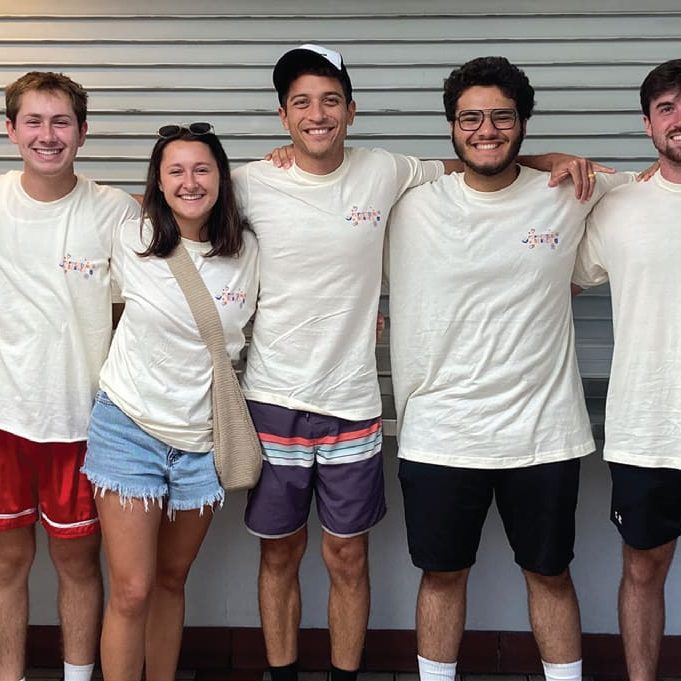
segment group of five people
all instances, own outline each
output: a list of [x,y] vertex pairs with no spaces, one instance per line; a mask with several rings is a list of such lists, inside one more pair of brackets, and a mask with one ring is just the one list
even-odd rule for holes
[[[107,679],[174,678],[184,620],[184,584],[216,508],[225,499],[212,462],[211,362],[196,323],[165,258],[183,243],[216,303],[229,356],[236,359],[244,344],[243,327],[256,311],[242,386],[263,448],[263,473],[246,506],[246,526],[260,539],[259,604],[272,680],[296,679],[301,600],[298,572],[307,542],[306,522],[314,493],[322,530],[322,555],[330,576],[329,621],[333,681],[356,678],[369,615],[368,532],[385,515],[380,400],[373,349],[382,270],[389,281],[393,384],[397,410],[400,472],[410,555],[423,574],[417,602],[418,669],[423,680],[453,679],[465,619],[466,583],[493,496],[527,584],[530,618],[547,679],[581,679],[579,607],[568,569],[573,553],[580,458],[595,449],[575,357],[570,290],[611,280],[616,344],[607,410],[605,455],[613,474],[613,518],[625,541],[620,617],[630,679],[653,680],[664,626],[664,583],[681,525],[681,391],[675,370],[681,346],[681,325],[672,300],[681,241],[674,231],[681,194],[681,59],[654,68],[640,89],[645,125],[659,154],[659,170],[647,184],[626,175],[600,173],[586,160],[553,155],[518,159],[535,93],[524,73],[500,56],[475,59],[452,71],[444,86],[444,106],[459,164],[344,146],[355,112],[351,81],[340,54],[314,44],[284,53],[273,71],[281,121],[291,136],[294,163],[254,162],[230,172],[227,157],[210,123],[162,126],[152,152],[142,206],[119,190],[99,186],[74,172],[75,153],[85,140],[87,94],[62,74],[32,72],[6,88],[7,131],[23,159],[23,169],[0,177],[0,600],[0,681],[22,679],[28,613],[28,575],[35,551],[34,523],[41,518],[58,578],[66,681],[89,680],[99,636],[102,590],[98,561],[100,524],[111,586],[101,634],[101,663]],[[110,347],[113,313],[126,303]],[[555,183],[569,174],[575,185],[547,186]]]

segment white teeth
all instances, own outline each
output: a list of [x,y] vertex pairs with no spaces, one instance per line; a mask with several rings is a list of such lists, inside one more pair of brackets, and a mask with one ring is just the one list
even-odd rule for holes
[[317,129],[309,129],[306,131],[308,134],[315,135],[321,135],[325,134],[329,132],[329,128],[319,128]]
[[497,143],[492,143],[482,144],[480,143],[474,146],[480,150],[491,150],[495,149],[500,145]]
[[671,139],[674,141],[681,141],[681,134],[676,134],[671,137]]
[[39,154],[46,156],[53,156],[59,154],[61,150],[59,149],[39,149],[35,148],[34,151]]
[[183,200],[187,200],[192,201],[201,199],[205,195],[201,194],[184,194],[178,196]]

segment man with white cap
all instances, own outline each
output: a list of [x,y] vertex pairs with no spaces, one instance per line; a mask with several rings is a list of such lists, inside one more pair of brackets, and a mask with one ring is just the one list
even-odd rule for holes
[[263,160],[235,170],[233,176],[242,211],[257,234],[262,256],[259,303],[243,386],[264,450],[264,467],[260,483],[250,495],[246,515],[248,529],[261,538],[259,594],[262,623],[273,681],[295,678],[297,671],[297,639],[301,608],[298,572],[307,541],[306,523],[314,491],[322,529],[322,554],[330,576],[329,615],[333,680],[353,679],[359,666],[369,610],[368,532],[385,514],[382,465],[381,404],[374,356],[376,319],[381,279],[381,261],[385,225],[390,208],[408,188],[439,177],[445,169],[441,161],[424,161],[379,150],[345,148],[345,138],[355,114],[351,82],[340,53],[315,45],[305,45],[284,54],[272,74],[280,103],[279,115],[293,142],[296,165],[284,171]]
[[454,168],[454,162],[424,161],[378,149],[345,148],[347,129],[353,122],[356,109],[351,82],[340,53],[310,43],[285,53],[276,64],[272,78],[280,101],[279,115],[292,140],[296,164],[284,170],[261,160],[238,169],[232,174],[241,210],[258,237],[261,256],[260,295],[243,387],[264,451],[263,476],[249,498],[245,521],[250,531],[262,539],[258,598],[272,681],[291,681],[297,677],[297,640],[301,609],[299,567],[307,544],[307,519],[314,492],[322,530],[322,555],[330,576],[328,612],[331,643],[332,681],[352,681],[359,667],[369,613],[368,531],[385,515],[385,505],[381,450],[381,402],[375,364],[375,328],[381,280],[383,239],[389,210],[408,188],[433,180]]

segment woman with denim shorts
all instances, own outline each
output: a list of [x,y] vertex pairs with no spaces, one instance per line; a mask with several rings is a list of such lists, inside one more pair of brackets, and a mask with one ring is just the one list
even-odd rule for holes
[[256,241],[237,213],[226,154],[209,123],[193,123],[187,126],[162,126],[150,160],[142,211],[144,220],[125,223],[114,241],[111,268],[126,305],[100,377],[100,387],[92,413],[84,472],[94,486],[108,566],[110,595],[105,611],[101,645],[102,670],[107,681],[140,679],[146,657],[146,677],[158,681],[174,679],[184,619],[184,584],[210,523],[213,509],[225,499],[213,463],[211,387],[212,362],[189,307],[165,259],[182,241],[214,299],[223,327],[227,353],[235,359],[244,345],[243,328],[254,312],[257,294],[258,254]]

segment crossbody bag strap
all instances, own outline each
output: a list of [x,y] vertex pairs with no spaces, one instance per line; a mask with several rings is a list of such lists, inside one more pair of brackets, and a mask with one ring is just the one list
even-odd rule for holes
[[172,253],[166,260],[186,299],[198,328],[200,335],[207,346],[215,369],[226,364],[232,370],[223,372],[226,380],[231,373],[232,381],[238,381],[225,348],[225,339],[220,318],[213,299],[184,245],[180,242]]

